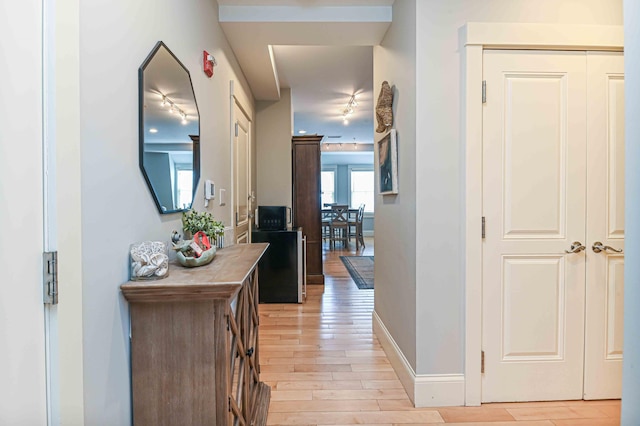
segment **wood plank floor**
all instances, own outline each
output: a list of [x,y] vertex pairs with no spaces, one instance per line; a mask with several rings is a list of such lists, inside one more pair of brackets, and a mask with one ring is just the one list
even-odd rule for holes
[[[339,258],[340,255],[356,255],[353,241],[348,249],[331,250],[325,243],[324,266],[326,281],[325,286],[309,286],[308,297],[305,304],[260,304],[260,339],[261,377],[272,389],[268,420],[268,425],[351,425],[355,424],[386,425],[418,425],[443,424],[502,426],[508,425],[527,426],[553,426],[578,425],[599,426],[620,425],[620,401],[567,401],[535,403],[487,404],[480,407],[457,407],[417,409],[413,407],[372,330],[373,290],[358,290]],[[366,248],[357,255],[373,255],[373,239],[366,239]]]

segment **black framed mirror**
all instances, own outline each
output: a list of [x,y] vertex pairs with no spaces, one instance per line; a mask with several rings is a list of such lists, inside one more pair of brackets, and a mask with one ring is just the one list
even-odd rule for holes
[[139,68],[139,162],[140,168],[158,209],[161,214],[180,212],[191,209],[200,174],[199,113],[189,71],[177,58],[162,41],[159,41]]

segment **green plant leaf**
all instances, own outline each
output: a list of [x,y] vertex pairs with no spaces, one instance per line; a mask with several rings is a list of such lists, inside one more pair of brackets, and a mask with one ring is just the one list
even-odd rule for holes
[[216,221],[211,213],[207,212],[198,212],[192,209],[191,211],[183,213],[182,222],[184,231],[193,235],[201,230],[211,239],[215,241],[217,240],[217,236],[224,234],[224,224],[220,221]]

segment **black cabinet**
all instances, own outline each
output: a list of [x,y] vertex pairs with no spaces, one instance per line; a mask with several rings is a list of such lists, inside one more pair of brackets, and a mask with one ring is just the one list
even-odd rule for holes
[[303,299],[305,275],[304,270],[304,249],[301,231],[280,230],[276,231],[253,230],[252,235],[252,242],[269,242],[269,247],[259,263],[258,274],[259,302],[264,303],[302,303]]

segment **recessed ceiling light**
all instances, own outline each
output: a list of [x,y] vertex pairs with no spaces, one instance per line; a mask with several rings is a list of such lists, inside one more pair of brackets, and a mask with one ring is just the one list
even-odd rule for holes
[[149,131],[151,133],[156,133],[159,131],[155,128],[150,128]]
[[308,132],[305,130],[299,130],[298,133],[301,134],[305,134]]

